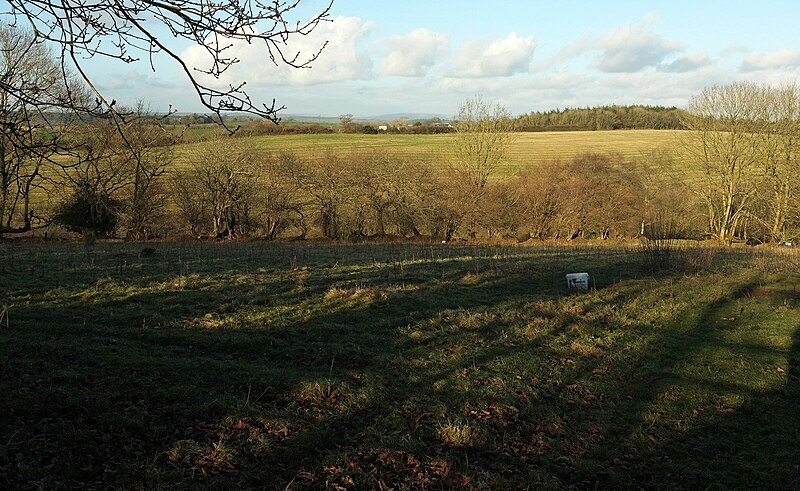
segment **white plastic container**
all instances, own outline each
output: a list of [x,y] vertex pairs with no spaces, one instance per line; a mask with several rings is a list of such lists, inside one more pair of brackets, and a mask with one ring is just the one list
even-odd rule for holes
[[568,289],[573,290],[578,290],[587,291],[589,287],[589,274],[585,272],[579,273],[572,273],[566,274]]

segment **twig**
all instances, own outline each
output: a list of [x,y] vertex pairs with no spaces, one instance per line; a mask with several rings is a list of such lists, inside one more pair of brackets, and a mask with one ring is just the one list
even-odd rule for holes
[[10,445],[10,444],[16,435],[20,432],[22,428],[19,428],[14,432],[8,440],[6,444],[6,446]]

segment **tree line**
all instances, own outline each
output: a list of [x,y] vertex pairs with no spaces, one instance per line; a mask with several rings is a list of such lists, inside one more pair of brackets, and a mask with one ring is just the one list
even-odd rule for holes
[[[590,153],[533,167],[515,176],[498,175],[514,136],[514,123],[504,107],[472,98],[461,105],[448,152],[433,159],[416,159],[388,153],[326,152],[305,158],[289,153],[263,155],[247,140],[231,140],[225,147],[211,143],[194,147],[179,169],[160,179],[164,169],[176,169],[166,148],[129,163],[128,203],[152,181],[158,180],[161,198],[146,199],[149,191],[139,193],[141,203],[162,203],[161,213],[174,214],[169,224],[181,224],[190,235],[223,238],[252,235],[274,239],[282,237],[308,238],[423,237],[446,241],[455,238],[518,239],[636,237],[667,233],[674,238],[713,238],[723,242],[782,242],[794,237],[800,229],[800,161],[800,89],[795,85],[734,84],[710,87],[692,99],[682,122],[689,130],[675,150],[626,159],[617,155]],[[128,206],[124,223],[143,223],[159,214],[148,208],[132,218],[140,205]],[[152,219],[148,225],[129,228],[140,236],[159,228]]]
[[447,151],[435,157],[421,158],[387,152],[328,151],[302,156],[288,152],[269,154],[259,150],[252,139],[230,138],[222,145],[217,142],[198,143],[178,154],[171,135],[140,107],[128,114],[143,113],[143,117],[64,124],[56,134],[60,145],[70,151],[51,155],[4,153],[0,209],[4,234],[55,224],[87,236],[120,236],[131,240],[174,237],[231,239],[236,237],[358,239],[394,236],[448,241],[455,239],[529,239],[630,238],[667,233],[674,238],[714,238],[721,241],[780,242],[794,237],[800,227],[800,168],[798,161],[800,91],[793,85],[778,87],[740,84],[709,88],[693,99],[685,123],[691,129],[675,152],[656,152],[631,159],[617,155],[591,153],[537,165],[511,177],[498,174],[516,132],[505,108],[475,99],[464,102]]
[[[664,188],[648,181],[653,173],[643,162],[629,162],[618,156],[587,154],[565,161],[557,161],[514,177],[490,180],[491,174],[460,166],[400,155],[327,151],[304,159],[293,153],[259,154],[245,144],[223,149],[215,145],[195,147],[189,164],[166,179],[166,191],[174,199],[173,219],[167,221],[172,232],[178,223],[185,233],[198,237],[232,238],[236,237],[356,239],[393,237],[410,239],[425,238],[434,240],[471,239],[562,239],[632,237],[642,235],[662,209],[680,217],[688,206],[673,186]],[[681,232],[696,237],[702,234],[699,220]]]
[[[635,105],[612,105],[582,108],[570,108],[528,113],[515,117],[508,115],[511,130],[522,132],[551,131],[582,131],[632,129],[685,129],[686,111],[673,107]],[[326,133],[340,132],[347,133],[377,134],[382,132],[396,134],[431,134],[452,133],[458,118],[447,121],[437,118],[410,121],[406,119],[390,121],[380,124],[372,122],[356,122],[351,113],[339,116],[340,122],[334,126],[322,126],[318,124],[305,124],[291,123],[278,126],[262,122],[248,123],[241,128],[238,134],[248,136],[275,134]]]
[[[113,150],[101,152],[83,164],[64,172],[64,186],[54,197],[54,220],[69,229],[92,237],[100,235],[139,239],[188,237],[226,239],[241,237],[303,239],[316,238],[361,240],[387,237],[440,240],[467,239],[562,239],[638,237],[662,209],[681,215],[677,208],[686,207],[672,187],[664,191],[654,184],[647,195],[650,173],[643,162],[632,162],[613,155],[587,154],[565,161],[557,161],[505,179],[454,164],[387,153],[325,152],[303,158],[291,152],[272,154],[259,153],[247,140],[235,140],[225,147],[208,143],[195,146],[176,163],[168,148],[153,149],[139,161],[116,157]],[[694,236],[702,233],[696,220]]]
[[582,108],[570,108],[533,112],[516,117],[517,126],[520,131],[557,131],[639,129],[683,129],[684,111],[675,107],[636,105],[613,105]]
[[[522,132],[555,131],[582,131],[632,129],[684,129],[685,111],[674,107],[632,105],[628,106],[611,105],[588,108],[572,108],[528,113],[512,118],[511,130]],[[353,134],[434,134],[453,133],[456,120],[443,120],[436,117],[424,120],[400,119],[381,123],[356,121],[352,114],[340,115],[338,123],[325,125],[314,122],[285,121],[278,125],[266,120],[253,120],[245,123],[236,131],[235,136],[251,136],[344,133]],[[170,123],[180,128],[191,125],[218,123],[218,118],[206,115],[185,115],[180,117],[174,116],[169,118]],[[195,141],[221,139],[230,135],[221,127],[216,130],[211,130],[199,136],[193,136],[184,139]]]

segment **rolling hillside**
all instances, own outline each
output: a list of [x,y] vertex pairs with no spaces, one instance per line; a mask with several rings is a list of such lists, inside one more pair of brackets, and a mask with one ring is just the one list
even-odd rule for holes
[[[682,132],[671,130],[629,130],[625,131],[595,131],[517,133],[510,150],[509,160],[502,174],[511,175],[530,165],[538,165],[558,159],[567,159],[586,152],[617,153],[628,159],[647,156],[655,152],[671,151],[679,141]],[[237,139],[242,142],[248,142],[261,151],[277,153],[287,151],[303,156],[314,156],[331,150],[337,152],[387,152],[434,160],[445,158],[452,135],[394,135],[322,134],[310,135],[266,136]],[[178,161],[185,164],[187,151],[199,143],[178,146]]]

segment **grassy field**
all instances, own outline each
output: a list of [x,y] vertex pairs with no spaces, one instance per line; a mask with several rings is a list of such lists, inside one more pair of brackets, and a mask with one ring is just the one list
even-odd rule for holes
[[[228,138],[224,136],[209,142],[188,143],[175,146],[175,158],[174,168],[186,168],[202,149],[206,145],[224,145],[239,144],[249,146],[257,152],[277,154],[288,151],[306,158],[321,156],[330,151],[340,154],[360,153],[365,154],[387,154],[422,159],[435,165],[445,162],[453,136],[449,134],[431,135],[407,135],[385,134],[374,135],[352,134],[312,134]],[[684,132],[671,130],[618,130],[614,131],[590,131],[517,133],[509,151],[508,159],[497,172],[497,179],[513,176],[526,169],[549,164],[559,159],[564,160],[589,152],[618,154],[630,160],[652,161],[651,156],[664,152],[673,152]],[[48,202],[60,198],[60,194],[50,192],[45,186],[34,191],[34,203]],[[221,131],[216,125],[197,125],[194,131],[204,132]]]
[[[614,131],[593,131],[517,133],[509,152],[509,158],[500,174],[511,175],[531,166],[541,165],[557,159],[567,159],[588,152],[619,154],[629,159],[642,158],[658,152],[674,150],[682,132],[673,130],[618,130]],[[433,135],[400,135],[388,134],[370,135],[348,134],[321,134],[317,135],[268,136],[240,138],[260,151],[276,153],[287,151],[303,156],[321,155],[329,150],[342,153],[357,152],[377,152],[404,155],[436,162],[444,159],[453,136],[449,134]],[[178,161],[185,164],[187,155],[196,144],[178,146]]]
[[[302,489],[800,488],[800,293],[799,256],[793,252],[704,249],[688,253],[682,265],[652,275],[640,252],[626,248],[278,243],[178,244],[99,244],[89,251],[76,244],[0,244],[0,485],[4,488],[237,488]],[[590,271],[593,289],[585,294],[565,291],[565,272]]]

